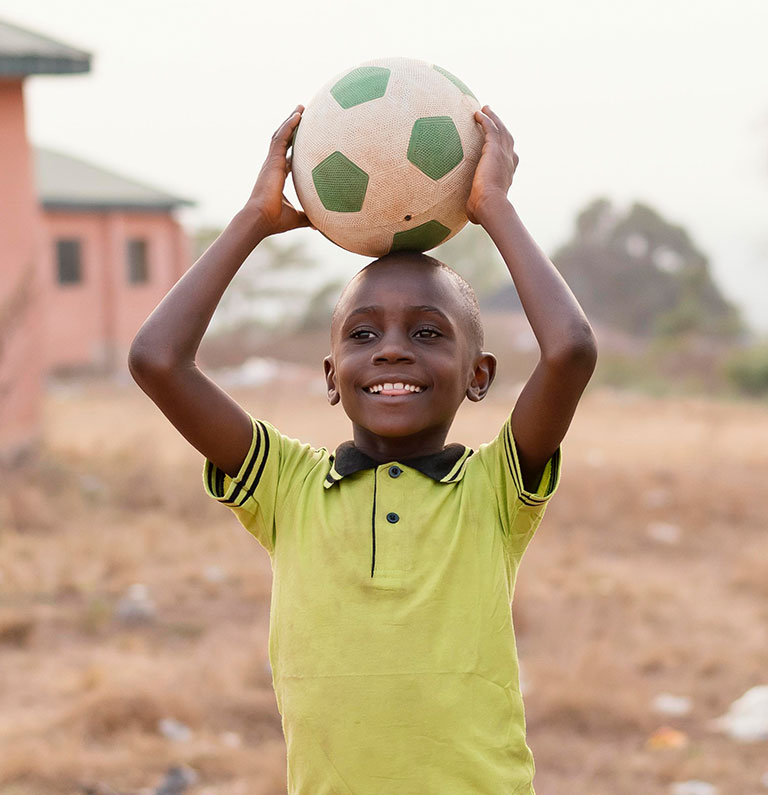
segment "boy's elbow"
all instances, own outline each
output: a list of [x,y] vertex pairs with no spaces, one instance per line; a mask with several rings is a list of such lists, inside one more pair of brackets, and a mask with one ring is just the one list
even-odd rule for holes
[[553,363],[560,367],[578,370],[591,375],[595,368],[598,356],[597,339],[591,326],[585,318],[582,323],[578,324],[565,338],[561,346],[547,357]]
[[171,372],[173,368],[172,362],[145,339],[140,331],[134,339],[130,347],[127,359],[128,369],[135,381],[140,385],[159,379]]

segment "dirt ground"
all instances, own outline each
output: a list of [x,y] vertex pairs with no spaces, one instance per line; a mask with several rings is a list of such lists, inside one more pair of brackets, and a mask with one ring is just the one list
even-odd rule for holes
[[[4,795],[151,792],[171,765],[186,764],[196,772],[194,795],[277,795],[285,792],[285,750],[266,657],[271,570],[266,552],[202,490],[201,459],[133,385],[71,384],[54,388],[47,401],[42,460],[3,474],[0,497],[0,792]],[[537,795],[662,795],[676,783],[696,778],[717,785],[720,795],[756,795],[767,792],[768,742],[740,743],[712,729],[711,722],[747,689],[768,682],[768,454],[768,405],[687,399],[657,399],[597,390],[585,398],[564,445],[563,481],[522,563],[514,605],[530,743],[537,763]],[[317,382],[293,372],[278,384],[234,393],[244,406],[293,436],[330,448],[350,435],[342,412],[326,406]],[[514,389],[501,387],[483,404],[463,408],[451,437],[474,446],[494,436],[514,400]],[[157,613],[152,621],[132,624],[117,619],[116,607],[132,583],[145,585]],[[663,692],[692,699],[691,711],[678,717],[656,713],[651,701]],[[176,739],[164,735],[161,720],[179,721]],[[667,725],[680,734],[656,732]]]

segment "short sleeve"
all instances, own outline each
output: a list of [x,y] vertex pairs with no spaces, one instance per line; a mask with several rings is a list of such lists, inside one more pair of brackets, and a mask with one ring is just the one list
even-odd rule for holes
[[206,493],[214,499],[230,508],[240,522],[272,556],[275,547],[279,506],[293,486],[302,481],[317,464],[325,450],[317,450],[308,445],[283,435],[270,423],[251,417],[252,429],[251,445],[238,473],[232,478],[206,458],[203,469],[203,482]]
[[527,491],[524,486],[515,440],[511,431],[511,415],[505,422],[496,438],[491,442],[480,446],[476,454],[482,462],[490,479],[497,502],[500,519],[512,553],[521,554],[542,519],[546,506],[559,485],[561,466],[561,447],[557,449],[546,465],[536,491]]

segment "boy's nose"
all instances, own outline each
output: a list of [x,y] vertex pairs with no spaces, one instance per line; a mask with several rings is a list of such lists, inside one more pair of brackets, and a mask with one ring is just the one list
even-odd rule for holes
[[411,350],[403,339],[391,337],[386,337],[382,339],[381,343],[373,353],[372,359],[373,363],[412,361],[413,357]]

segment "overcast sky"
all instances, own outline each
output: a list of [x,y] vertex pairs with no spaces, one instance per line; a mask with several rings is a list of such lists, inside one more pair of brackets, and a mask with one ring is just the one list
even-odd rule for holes
[[[181,218],[187,223],[224,225],[247,197],[275,128],[297,103],[307,104],[319,87],[334,75],[367,59],[399,55],[418,58],[444,66],[467,83],[482,103],[489,103],[513,131],[522,160],[510,196],[533,235],[549,253],[569,237],[575,213],[596,195],[605,196],[622,205],[635,200],[651,203],[670,221],[684,225],[712,261],[715,275],[724,290],[744,307],[752,323],[768,332],[768,0],[501,0],[497,2],[415,1],[362,2],[205,0],[0,0],[0,18],[90,51],[94,57],[90,75],[31,78],[27,83],[28,126],[33,143],[52,147],[197,201]],[[299,230],[328,262],[349,264],[349,275],[367,260],[347,253],[309,230]]]

